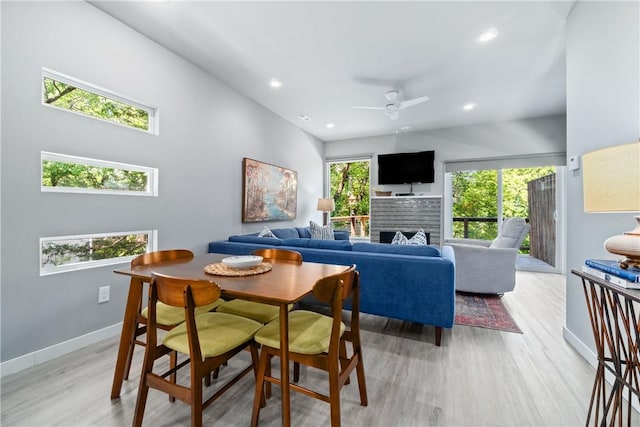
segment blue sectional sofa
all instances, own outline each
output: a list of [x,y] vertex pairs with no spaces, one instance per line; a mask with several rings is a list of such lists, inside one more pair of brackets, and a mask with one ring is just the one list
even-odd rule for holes
[[452,328],[455,314],[455,263],[454,252],[450,246],[407,246],[372,243],[351,243],[348,239],[348,232],[335,231],[336,240],[321,240],[311,239],[308,226],[271,230],[278,238],[258,237],[258,233],[230,236],[228,240],[210,242],[208,250],[212,253],[221,253],[235,255],[248,255],[255,249],[275,246],[284,249],[296,250],[302,254],[304,261],[344,265],[356,264],[361,277],[361,312],[435,326],[436,346],[441,344],[442,328]]

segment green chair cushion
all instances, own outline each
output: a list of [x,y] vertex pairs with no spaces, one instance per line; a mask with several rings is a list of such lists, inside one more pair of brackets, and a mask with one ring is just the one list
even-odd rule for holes
[[[158,324],[165,325],[176,325],[185,321],[184,312],[184,308],[170,306],[159,301],[156,306],[156,319]],[[196,316],[210,311],[224,303],[224,299],[219,299],[211,304],[199,307],[196,307],[195,312]],[[147,318],[148,310],[145,306],[141,313],[143,317]]]
[[[260,303],[240,299],[236,299],[224,303],[217,308],[218,312],[228,313],[248,318],[259,322],[265,324],[279,317],[279,306]],[[293,305],[288,306],[289,312],[293,307]]]
[[[203,357],[213,357],[224,353],[249,341],[259,329],[263,326],[261,323],[245,318],[224,313],[210,312],[196,316],[196,324],[201,351]],[[184,354],[190,354],[186,323],[182,323],[174,328],[165,335],[162,340],[163,344],[169,348]]]
[[[289,314],[289,351],[304,354],[319,354],[328,351],[330,340],[331,330],[333,318],[314,312],[303,310],[295,310]],[[274,348],[280,348],[279,318],[265,325],[253,338],[259,343]],[[341,336],[345,330],[345,325],[341,321],[340,330]]]

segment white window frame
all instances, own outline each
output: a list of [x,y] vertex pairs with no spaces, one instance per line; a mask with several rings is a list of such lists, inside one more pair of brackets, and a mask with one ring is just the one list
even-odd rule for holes
[[[42,151],[40,165],[40,176],[41,192],[48,192],[76,193],[93,194],[125,195],[158,197],[158,178],[159,170],[155,168],[102,160]],[[146,173],[148,177],[146,191],[122,190],[99,189],[75,187],[45,186],[43,183],[43,165],[45,161],[50,161],[84,165],[91,166],[141,172]]]
[[[40,83],[41,88],[41,102],[43,106],[60,110],[109,123],[131,129],[156,135],[159,135],[159,112],[158,108],[146,105],[143,103],[109,90],[53,70],[43,67]],[[44,88],[43,81],[45,77],[100,95],[105,97],[146,111],[148,115],[148,129],[142,129],[118,122],[89,115],[79,111],[71,110],[46,103],[44,99]]]
[[97,238],[115,236],[134,235],[147,234],[148,240],[146,252],[157,251],[157,230],[143,230],[141,231],[131,231],[93,234],[46,237],[39,238],[39,266],[40,276],[44,276],[105,266],[117,264],[127,263],[139,255],[134,255],[91,261],[85,261],[65,264],[60,266],[46,267],[42,266],[43,251],[42,250],[44,243],[52,241]]

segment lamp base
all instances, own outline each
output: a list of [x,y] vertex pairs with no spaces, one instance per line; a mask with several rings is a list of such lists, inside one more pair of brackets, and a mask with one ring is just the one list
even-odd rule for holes
[[327,225],[328,223],[328,212],[323,212],[323,225]]
[[631,267],[640,268],[640,216],[635,216],[637,224],[636,228],[633,230],[620,235],[613,236],[606,240],[604,246],[607,251],[611,253],[624,256],[626,258],[618,262],[620,267],[624,269]]

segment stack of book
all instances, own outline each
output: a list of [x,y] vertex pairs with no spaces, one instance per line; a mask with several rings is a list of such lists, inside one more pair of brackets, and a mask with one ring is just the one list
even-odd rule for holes
[[630,267],[626,269],[622,269],[617,261],[596,259],[587,259],[582,267],[582,272],[589,274],[616,285],[631,289],[640,289],[640,268]]

